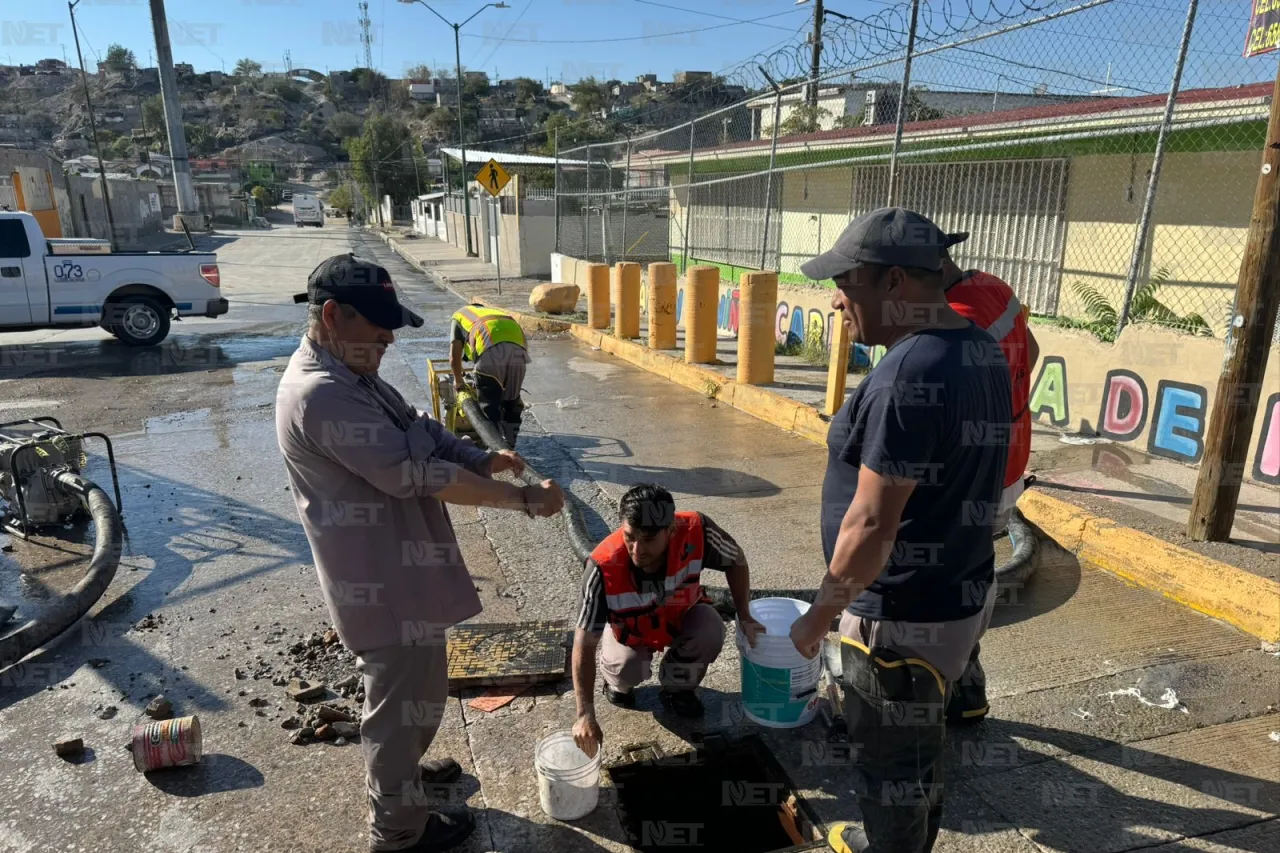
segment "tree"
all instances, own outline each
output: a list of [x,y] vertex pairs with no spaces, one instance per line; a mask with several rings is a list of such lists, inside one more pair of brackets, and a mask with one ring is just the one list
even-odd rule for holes
[[376,70],[364,68],[355,68],[351,73],[354,80],[363,94],[370,98],[379,95],[384,91],[387,84],[387,77]]
[[338,185],[328,196],[329,205],[341,211],[351,210],[357,206],[357,201],[360,197],[358,188],[352,181],[348,180]]
[[436,109],[427,117],[424,127],[424,131],[431,140],[438,142],[456,140],[457,128],[457,115],[450,107],[441,107]]
[[262,67],[260,63],[248,58],[243,58],[237,61],[233,71],[234,77],[253,78],[260,76],[262,72]]
[[133,143],[131,137],[123,136],[116,139],[112,144],[110,149],[110,153],[112,157],[123,160],[128,159],[133,149]]
[[606,86],[592,77],[588,77],[581,80],[573,87],[571,101],[573,109],[581,115],[595,115],[603,109],[609,96],[609,92]]
[[144,100],[141,105],[141,115],[144,129],[154,134],[165,132],[165,115],[162,97],[157,94]]
[[209,154],[215,146],[215,136],[213,132],[207,125],[185,123],[184,128],[184,134],[187,142],[192,152],[198,154]]
[[404,122],[375,110],[366,118],[361,134],[344,140],[344,147],[350,157],[353,174],[364,196],[373,199],[379,199],[381,195],[390,195],[395,202],[404,203],[417,194],[417,186],[414,169],[409,154],[417,145]]
[[535,100],[543,94],[543,89],[542,84],[535,80],[523,77],[517,78],[514,82],[517,101],[526,102],[531,102]]
[[831,112],[824,107],[807,104],[795,106],[786,119],[782,121],[779,130],[781,136],[812,133],[821,130],[823,121],[831,118]]
[[464,95],[473,98],[478,98],[486,96],[490,93],[491,89],[490,81],[486,77],[476,76],[465,77],[463,87]]
[[405,73],[405,81],[412,83],[425,83],[430,82],[433,78],[433,73],[431,68],[424,64],[419,64],[408,69]]
[[543,125],[547,140],[541,148],[543,154],[551,155],[555,154],[556,135],[559,130],[559,145],[561,150],[585,144],[615,140],[618,131],[611,124],[586,117],[571,119],[561,112],[549,116]]
[[363,121],[357,116],[348,112],[339,112],[332,116],[326,124],[326,131],[340,141],[357,135],[362,131]]
[[251,189],[251,194],[258,203],[260,209],[265,209],[269,204],[269,192],[267,188],[261,185],[256,185]]
[[136,58],[133,52],[118,43],[112,43],[107,50],[104,65],[109,69],[116,71],[124,71],[136,69]]

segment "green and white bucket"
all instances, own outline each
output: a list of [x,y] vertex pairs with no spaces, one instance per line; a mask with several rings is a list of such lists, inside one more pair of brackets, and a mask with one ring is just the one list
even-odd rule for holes
[[741,696],[746,717],[760,725],[775,728],[791,728],[805,725],[813,719],[818,709],[819,695],[818,685],[822,669],[821,656],[808,660],[796,650],[790,638],[791,625],[810,608],[806,602],[788,598],[765,598],[750,602],[751,615],[766,628],[766,634],[757,636],[756,646],[751,647],[741,632],[737,632],[737,643],[741,652]]

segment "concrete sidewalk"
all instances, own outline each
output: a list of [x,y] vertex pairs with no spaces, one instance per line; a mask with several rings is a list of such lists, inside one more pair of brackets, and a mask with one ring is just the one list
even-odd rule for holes
[[[1029,468],[1042,484],[1019,504],[1027,516],[1057,541],[1095,553],[1094,561],[1123,578],[1154,589],[1200,611],[1225,620],[1270,641],[1280,641],[1280,494],[1273,488],[1245,482],[1230,543],[1193,543],[1184,536],[1196,469],[1098,438],[1068,435],[1037,424]],[[826,369],[799,357],[778,356],[775,381],[767,386],[736,386],[736,340],[724,336],[718,342],[716,365],[685,365],[682,358],[683,329],[677,350],[656,353],[645,346],[646,336],[628,342],[575,323],[567,326],[577,338],[741,410],[818,442],[824,442],[827,418],[819,413],[825,394]],[[455,281],[447,275],[458,263],[459,249],[432,239],[405,240],[383,233],[392,248],[463,297],[528,315],[527,294],[536,282],[505,283],[501,296],[495,291],[492,268],[473,260],[464,268],[466,277]],[[850,389],[860,381],[861,374],[852,370],[846,378]]]

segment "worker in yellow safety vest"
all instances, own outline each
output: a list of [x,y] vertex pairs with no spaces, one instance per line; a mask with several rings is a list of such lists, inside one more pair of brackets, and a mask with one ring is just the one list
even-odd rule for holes
[[524,406],[521,393],[529,358],[525,335],[517,321],[503,311],[472,302],[452,315],[450,364],[456,388],[461,388],[464,382],[463,360],[474,362],[475,387],[482,412],[502,433],[508,445],[514,449],[520,428]]

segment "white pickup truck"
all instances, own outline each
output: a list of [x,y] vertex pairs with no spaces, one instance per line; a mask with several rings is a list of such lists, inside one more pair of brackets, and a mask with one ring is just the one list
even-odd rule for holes
[[170,252],[111,252],[107,241],[45,238],[35,217],[24,212],[0,212],[0,331],[99,326],[127,344],[141,347],[157,344],[169,334],[171,318],[186,316],[218,317],[228,311],[228,301],[222,297],[216,254],[190,251]]

